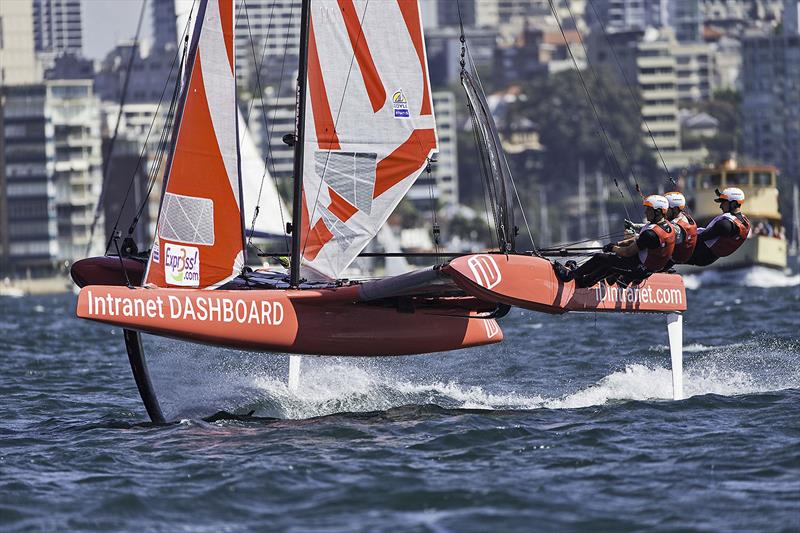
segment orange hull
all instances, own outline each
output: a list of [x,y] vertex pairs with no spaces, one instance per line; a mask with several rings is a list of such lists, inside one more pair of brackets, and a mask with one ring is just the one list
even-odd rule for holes
[[202,290],[196,289],[130,288],[114,285],[88,285],[80,291],[77,313],[80,317],[143,332],[197,342],[243,349],[301,354],[349,356],[381,356],[417,354],[453,350],[500,342],[504,336],[496,321],[484,314],[502,304],[555,314],[573,311],[636,312],[672,313],[686,310],[686,295],[681,276],[656,273],[637,287],[621,288],[603,283],[587,289],[576,288],[573,282],[565,283],[558,281],[548,260],[532,256],[491,254],[476,254],[455,259],[443,267],[380,281],[318,289]]
[[518,255],[480,254],[460,257],[443,267],[444,273],[452,278],[467,293],[486,301],[496,302],[537,311],[558,314],[570,311],[646,312],[668,313],[685,311],[687,306],[685,289],[682,278],[677,275],[655,274],[636,287],[622,288],[601,283],[592,287],[583,289],[576,287],[574,282],[561,282],[556,277],[550,262],[542,258]]
[[317,355],[366,356],[408,355],[452,350],[500,342],[504,336],[495,319],[479,317],[473,298],[440,299],[435,305],[422,302],[408,313],[391,307],[354,302],[355,288],[308,290],[220,290],[152,289],[111,286],[86,286],[79,294],[77,312],[79,317],[139,331],[191,341],[251,350]]

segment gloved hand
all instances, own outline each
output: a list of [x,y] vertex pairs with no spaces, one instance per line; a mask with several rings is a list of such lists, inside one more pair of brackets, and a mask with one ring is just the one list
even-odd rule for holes
[[634,224],[631,220],[628,219],[624,219],[624,228],[627,230],[633,230],[635,225]]
[[602,248],[603,252],[608,253],[613,252],[613,248],[617,245],[614,243],[608,243]]

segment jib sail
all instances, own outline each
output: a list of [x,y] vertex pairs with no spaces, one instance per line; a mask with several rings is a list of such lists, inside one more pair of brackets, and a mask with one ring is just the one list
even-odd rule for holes
[[186,77],[176,133],[173,143],[153,247],[144,283],[164,287],[214,288],[239,274],[244,264],[241,191],[238,146],[234,50],[234,0],[208,0],[200,3],[197,20],[187,61]]

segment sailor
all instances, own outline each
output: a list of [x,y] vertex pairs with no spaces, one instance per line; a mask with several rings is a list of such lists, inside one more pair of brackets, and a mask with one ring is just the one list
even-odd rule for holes
[[667,199],[669,203],[669,208],[667,216],[675,228],[676,232],[676,238],[675,245],[670,264],[666,265],[666,270],[674,264],[685,264],[691,257],[697,244],[697,237],[698,231],[696,223],[690,215],[685,211],[686,207],[686,200],[683,194],[677,191],[669,192],[664,195]]
[[666,219],[669,203],[665,197],[660,195],[652,195],[644,198],[645,214],[648,221],[636,235],[619,242],[606,245],[603,253],[596,254],[580,266],[572,270],[556,262],[554,266],[557,277],[563,282],[575,280],[578,287],[589,287],[606,278],[623,276],[629,280],[642,280],[663,269],[671,258],[674,250],[676,232],[672,224]]
[[735,187],[730,187],[721,192],[716,191],[718,197],[714,201],[720,204],[722,214],[714,218],[706,228],[698,228],[698,243],[687,264],[699,266],[708,266],[718,259],[732,254],[742,245],[749,235],[751,225],[749,221],[741,212],[741,207],[745,199],[744,191]]

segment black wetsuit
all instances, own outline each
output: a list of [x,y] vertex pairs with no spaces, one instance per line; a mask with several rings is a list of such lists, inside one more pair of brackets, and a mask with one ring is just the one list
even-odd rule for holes
[[[734,223],[727,219],[720,219],[712,226],[698,234],[698,242],[692,256],[686,264],[698,266],[707,266],[719,259],[704,242],[720,237],[734,236],[738,235],[738,229]],[[733,216],[742,216],[738,213]]]
[[[637,254],[627,257],[623,257],[613,253],[600,253],[593,256],[574,271],[572,276],[578,287],[590,287],[611,275],[622,274],[628,279],[644,279],[652,273],[647,271],[641,263]],[[660,248],[661,244],[658,236],[653,230],[645,230],[636,238],[636,244],[639,250]]]

